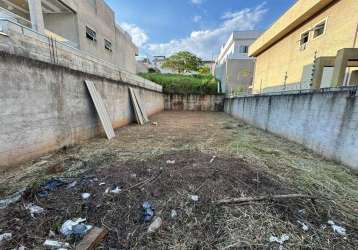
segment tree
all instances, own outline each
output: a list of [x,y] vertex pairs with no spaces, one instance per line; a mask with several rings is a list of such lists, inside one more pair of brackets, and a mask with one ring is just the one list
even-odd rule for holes
[[198,70],[199,73],[203,75],[209,75],[211,71],[209,67],[205,65],[206,66],[201,66]]
[[180,74],[187,72],[193,71],[197,71],[201,67],[203,63],[201,59],[195,55],[187,51],[182,51],[173,55],[166,59],[164,63],[162,65],[163,68],[168,68],[173,70],[179,73]]

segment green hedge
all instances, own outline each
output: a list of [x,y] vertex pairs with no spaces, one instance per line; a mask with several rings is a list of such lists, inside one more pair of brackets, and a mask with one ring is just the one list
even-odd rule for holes
[[217,85],[218,81],[214,77],[210,75],[189,75],[171,74],[149,73],[144,74],[142,73],[139,75],[162,86],[163,86],[163,92],[169,94],[197,94],[201,95],[210,94],[217,94]]

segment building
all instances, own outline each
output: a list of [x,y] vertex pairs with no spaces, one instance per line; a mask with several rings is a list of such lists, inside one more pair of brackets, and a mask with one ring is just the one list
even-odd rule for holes
[[136,73],[138,74],[143,73],[147,73],[151,71],[157,71],[157,70],[150,60],[149,58],[137,58],[136,65]]
[[358,21],[357,17],[358,9],[358,0],[299,0],[249,47],[249,55],[256,58],[256,65],[253,88],[254,93],[304,89],[316,89],[328,87],[335,87],[345,85],[356,85],[358,81],[358,62],[357,41]]
[[136,62],[135,57],[138,53],[138,49],[133,43],[130,36],[116,24],[115,18],[115,14],[111,8],[106,4],[104,0],[0,0],[0,18],[16,22],[20,25],[30,28],[40,34],[46,35],[50,38],[102,60],[113,65],[117,68],[132,73],[136,73]]
[[221,91],[225,93],[240,92],[247,92],[252,84],[253,76],[254,71],[255,59],[248,56],[248,49],[250,45],[254,42],[261,33],[256,31],[237,31],[232,33],[229,39],[226,44],[222,46],[220,53],[215,62],[214,70],[214,74],[217,79],[221,81]]

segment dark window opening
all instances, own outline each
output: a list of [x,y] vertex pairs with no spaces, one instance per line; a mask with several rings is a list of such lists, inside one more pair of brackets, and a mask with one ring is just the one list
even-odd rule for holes
[[325,21],[319,24],[314,27],[314,38],[315,38],[324,34],[326,23]]
[[112,52],[112,44],[109,40],[105,39],[104,38],[105,48],[105,49],[111,52]]
[[248,53],[249,47],[250,46],[240,46],[240,53]]
[[309,39],[309,32],[306,32],[302,34],[301,37],[300,42],[300,46],[301,50],[304,50],[306,47],[308,43]]
[[86,27],[86,36],[89,40],[96,41],[96,32],[90,28],[88,27]]

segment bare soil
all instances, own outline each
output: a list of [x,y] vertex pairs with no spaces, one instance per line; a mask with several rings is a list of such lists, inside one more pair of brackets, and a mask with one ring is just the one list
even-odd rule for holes
[[[143,126],[132,125],[116,131],[117,138],[109,142],[102,138],[96,138],[84,144],[73,146],[4,172],[0,182],[4,196],[22,187],[27,187],[21,201],[0,211],[0,234],[11,232],[14,238],[1,244],[0,249],[13,249],[22,245],[29,249],[42,249],[45,239],[54,239],[70,243],[73,248],[82,238],[63,237],[58,230],[67,219],[86,218],[88,224],[107,229],[109,234],[96,249],[258,249],[267,248],[278,249],[279,244],[269,242],[270,236],[289,235],[289,240],[283,244],[285,249],[355,249],[358,243],[357,206],[358,178],[344,167],[323,159],[300,146],[251,127],[222,113],[165,112],[150,118],[159,125],[147,124]],[[292,199],[277,201],[270,200],[253,203],[221,206],[214,203],[220,199],[266,195],[289,194],[298,193],[311,195],[317,199]],[[156,216],[162,217],[163,223],[157,233],[149,234],[147,230],[150,222],[144,223],[142,203],[148,201],[154,206]],[[48,197],[39,197],[40,186],[54,176],[68,183],[78,181],[75,187],[62,186],[50,192]],[[23,205],[33,203],[45,209],[44,213],[33,218]],[[347,229],[347,236],[337,235],[327,223],[330,219]],[[119,186],[123,190],[118,194],[106,194],[105,189]],[[81,198],[81,193],[90,193],[91,197],[87,201]],[[298,221],[306,224],[310,230],[304,231]],[[199,195],[199,201],[193,202],[191,195]],[[176,218],[171,217],[172,209],[177,212]],[[168,165],[167,160],[176,162]]]

